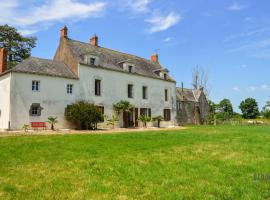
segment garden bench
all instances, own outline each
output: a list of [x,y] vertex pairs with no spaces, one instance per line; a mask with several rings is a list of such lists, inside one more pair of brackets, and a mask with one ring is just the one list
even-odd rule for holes
[[31,122],[31,127],[34,129],[43,128],[44,131],[47,127],[46,124],[46,123],[47,122]]

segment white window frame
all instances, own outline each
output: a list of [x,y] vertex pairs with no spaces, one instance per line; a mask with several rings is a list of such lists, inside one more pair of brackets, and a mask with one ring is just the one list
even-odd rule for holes
[[32,80],[32,91],[35,92],[39,92],[40,90],[40,81],[38,80]]

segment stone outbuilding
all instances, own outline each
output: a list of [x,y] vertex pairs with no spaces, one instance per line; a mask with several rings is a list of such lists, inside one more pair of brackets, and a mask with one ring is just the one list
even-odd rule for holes
[[176,91],[177,119],[179,124],[197,124],[197,125],[205,123],[207,119],[209,112],[209,104],[206,96],[202,89],[196,90],[195,89],[177,88]]

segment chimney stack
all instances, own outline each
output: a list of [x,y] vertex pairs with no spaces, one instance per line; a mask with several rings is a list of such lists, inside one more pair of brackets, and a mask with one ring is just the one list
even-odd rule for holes
[[8,51],[4,48],[0,48],[0,74],[4,72],[7,68],[7,57]]
[[158,54],[155,54],[151,56],[151,61],[154,62],[158,63]]
[[98,37],[99,36],[95,35],[90,39],[90,44],[94,46],[98,46]]
[[61,38],[67,38],[68,34],[68,29],[65,25],[60,31]]

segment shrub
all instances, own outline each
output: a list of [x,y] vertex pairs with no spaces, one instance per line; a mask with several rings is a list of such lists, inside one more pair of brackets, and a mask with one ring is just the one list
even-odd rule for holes
[[142,122],[144,127],[146,127],[148,121],[149,123],[151,121],[151,117],[149,117],[144,115],[140,115],[138,119],[138,120]]
[[77,126],[77,128],[82,129],[97,129],[97,124],[98,122],[102,122],[104,119],[104,118],[100,110],[100,109],[93,104],[86,101],[78,101],[68,106],[66,110],[66,118]]
[[153,121],[157,121],[158,123],[158,128],[160,128],[160,122],[164,120],[162,116],[158,115],[160,116],[153,117]]

